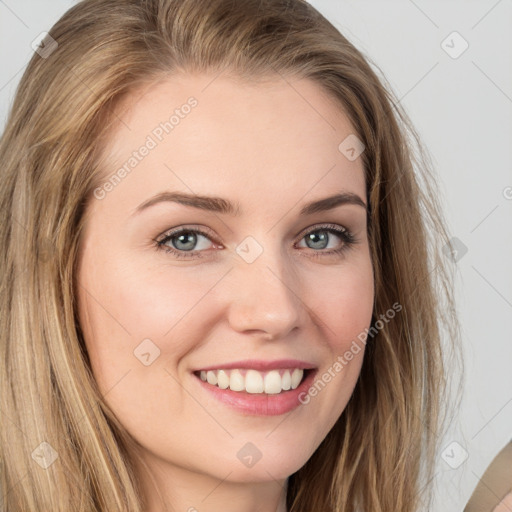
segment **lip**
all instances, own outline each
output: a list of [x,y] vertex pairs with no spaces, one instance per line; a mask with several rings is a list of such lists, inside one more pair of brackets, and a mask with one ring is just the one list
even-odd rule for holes
[[194,372],[225,369],[254,369],[260,371],[268,371],[276,369],[295,369],[295,368],[312,370],[317,367],[312,363],[307,362],[294,359],[281,359],[279,360],[268,361],[262,360],[244,360],[227,363],[222,363],[205,367],[203,367],[192,370]]
[[[299,399],[302,394],[306,394],[313,381],[318,369],[306,368],[306,374],[299,386],[293,390],[283,391],[278,394],[253,394],[245,392],[232,391],[228,388],[222,389],[201,380],[196,374],[192,374],[193,378],[205,391],[225,405],[239,412],[255,416],[275,416],[287,413],[298,407],[299,405],[303,405]],[[225,369],[241,368],[244,366],[221,367],[217,366],[208,368],[209,369],[227,368]],[[267,362],[264,369],[270,369],[283,368],[283,366],[276,366],[270,367]],[[257,369],[254,365],[248,368]],[[207,371],[204,367],[202,370]],[[292,366],[296,368],[300,366]]]

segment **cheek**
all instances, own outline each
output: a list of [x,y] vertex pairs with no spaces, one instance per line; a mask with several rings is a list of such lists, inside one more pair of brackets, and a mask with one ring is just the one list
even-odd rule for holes
[[173,332],[204,306],[204,302],[208,302],[208,292],[219,278],[218,274],[205,272],[192,267],[168,267],[162,264],[160,269],[151,268],[135,270],[136,265],[112,277],[112,287],[116,290],[117,300],[121,307],[120,314],[130,327],[132,332],[144,337],[150,333],[161,339],[173,336]]
[[80,303],[81,319],[85,329],[90,332],[90,339],[102,340],[102,346],[95,348],[115,352],[117,344],[122,344],[121,352],[126,353],[127,349],[133,345],[132,350],[143,340],[148,338],[159,344],[162,340],[173,336],[173,330],[194,311],[211,284],[178,269],[173,269],[166,272],[154,272],[136,264],[120,264],[115,266],[107,260],[100,264],[102,271],[85,273],[81,276],[82,286]]
[[149,268],[140,261],[107,258],[102,259],[93,256],[84,262],[84,272],[80,274],[79,301],[80,322],[94,375],[101,392],[108,395],[107,402],[116,404],[114,409],[129,423],[135,420],[132,408],[138,408],[143,401],[144,407],[158,417],[162,411],[161,398],[173,388],[176,397],[172,406],[176,412],[183,406],[179,387],[169,376],[165,369],[174,370],[182,359],[197,346],[199,340],[204,339],[214,323],[216,308],[209,299],[208,293],[219,279],[218,272],[200,272],[195,270],[162,265],[162,269]]
[[[181,267],[162,264],[151,267],[137,259],[90,259],[95,262],[81,278],[90,295],[83,292],[82,316],[94,373],[107,402],[133,437],[150,451],[187,466],[191,460],[214,460],[203,463],[212,474],[217,474],[219,466],[224,474],[231,470],[232,462],[228,454],[239,449],[240,437],[228,446],[223,433],[209,427],[210,416],[205,416],[205,411],[170,374],[181,376],[173,371],[206,340],[215,338],[212,333],[226,326],[226,314],[240,292],[239,286],[232,287],[222,280],[228,269],[213,265]],[[373,277],[369,260],[362,257],[348,260],[346,264],[337,266],[310,265],[302,267],[293,281],[287,284],[302,300],[296,306],[304,308],[303,338],[310,341],[312,349],[323,355],[318,379],[324,383],[303,409],[297,422],[288,421],[275,431],[273,439],[267,439],[268,428],[263,434],[253,431],[254,441],[276,456],[273,471],[289,475],[304,463],[332,427],[346,405],[359,374],[363,350],[329,379],[329,368],[350,348],[352,341],[370,324],[373,302]],[[144,339],[151,339],[161,352],[148,368],[134,356],[134,352]],[[238,417],[232,425],[240,425],[239,436],[247,437],[247,424]],[[221,445],[224,459],[217,453]],[[195,458],[190,456],[194,451],[199,455]],[[205,417],[205,423],[196,419]]]
[[345,350],[347,346],[370,325],[373,310],[374,298],[374,287],[372,266],[369,258],[360,258],[349,265],[335,269],[324,274],[320,273],[309,281],[307,287],[308,306],[316,312],[324,329],[325,336],[332,348],[338,353]]
[[338,269],[330,275],[317,275],[315,287],[311,281],[307,294],[308,304],[312,311],[316,312],[317,324],[322,331],[321,337],[326,345],[329,356],[318,372],[307,394],[302,397],[302,402],[315,409],[315,415],[326,419],[322,425],[318,425],[319,439],[323,438],[332,427],[343,411],[351,396],[361,370],[365,349],[364,336],[370,326],[373,311],[374,297],[373,273],[370,259],[361,258],[352,264]]

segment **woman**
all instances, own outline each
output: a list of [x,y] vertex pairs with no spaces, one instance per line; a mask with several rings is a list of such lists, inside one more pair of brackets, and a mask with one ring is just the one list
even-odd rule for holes
[[176,510],[375,511],[411,512],[429,504],[428,486],[441,425],[441,398],[446,387],[439,331],[444,320],[452,341],[456,338],[449,274],[439,248],[447,243],[424,157],[414,158],[414,130],[362,55],[321,15],[304,1],[82,0],[55,24],[23,75],[0,145],[2,165],[2,356],[6,370],[2,376],[2,482],[5,510],[144,511]]

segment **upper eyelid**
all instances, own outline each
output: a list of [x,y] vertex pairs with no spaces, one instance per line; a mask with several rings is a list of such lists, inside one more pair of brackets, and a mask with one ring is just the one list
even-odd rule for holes
[[[190,225],[186,225],[186,224],[175,228],[171,228],[155,239],[155,242],[162,245],[169,239],[183,232],[195,232],[210,239],[211,242],[222,246],[222,243],[218,241],[215,235],[213,234],[211,229],[204,226]],[[318,223],[310,225],[299,232],[298,236],[300,241],[308,232],[326,229],[324,230],[336,229],[340,230],[356,242],[352,231],[345,226],[331,222],[325,223]],[[195,251],[189,251],[192,253]],[[204,252],[202,251],[196,251],[199,252]]]
[[[192,231],[201,234],[215,238],[215,235],[211,229],[204,226],[192,225],[184,225],[178,227],[169,229],[157,237],[156,240],[159,241],[164,240],[169,237],[184,232]],[[299,232],[298,236],[313,230],[327,229],[334,227],[350,234],[351,230],[345,226],[331,222],[325,223],[317,223],[305,228]]]
[[215,240],[215,236],[210,229],[203,226],[197,227],[199,226],[193,226],[185,225],[179,227],[170,229],[166,231],[157,237],[155,241],[160,242],[164,241],[168,238],[174,236],[183,232],[197,232],[202,235],[210,237]]

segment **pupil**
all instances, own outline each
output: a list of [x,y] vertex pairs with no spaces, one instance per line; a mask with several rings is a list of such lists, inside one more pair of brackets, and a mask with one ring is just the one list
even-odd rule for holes
[[[192,250],[196,242],[196,234],[190,232],[180,234],[177,238],[177,244],[184,243],[187,247],[178,247],[174,244],[177,249],[186,250]],[[313,243],[314,247],[313,248],[321,249],[325,248],[327,240],[327,233],[324,231],[318,231],[320,232],[310,233],[308,236],[309,241]]]
[[315,233],[312,233],[308,235],[309,240],[313,242],[314,244],[320,241],[320,243],[321,247],[313,247],[316,248],[325,248],[325,243],[327,240],[327,233],[324,231],[320,231],[316,233],[321,233],[320,237]]
[[188,232],[187,233],[179,235],[177,244],[178,243],[184,242],[186,245],[186,240],[188,239],[192,241],[188,243],[188,247],[176,247],[176,245],[174,246],[178,249],[185,250],[190,250],[194,247],[195,243],[196,236],[194,233]]

